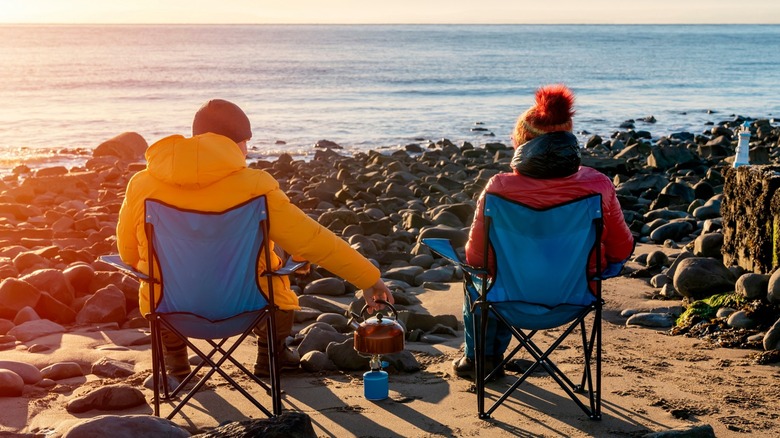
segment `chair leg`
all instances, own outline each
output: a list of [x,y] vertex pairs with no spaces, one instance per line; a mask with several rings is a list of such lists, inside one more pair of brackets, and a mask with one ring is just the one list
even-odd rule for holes
[[153,319],[150,324],[151,328],[152,354],[152,377],[154,400],[154,415],[158,417],[160,416],[160,393],[159,389],[160,379],[159,373],[161,352],[157,350],[161,347],[161,341],[159,338],[159,323]]
[[583,347],[585,359],[582,381],[578,388],[578,392],[582,393],[586,391],[588,395],[590,404],[590,410],[589,415],[592,420],[601,420],[601,359],[602,355],[601,342],[601,309],[597,307],[594,313],[594,319],[589,341],[585,329],[584,318],[581,325]]
[[485,385],[486,381],[485,370],[486,365],[485,360],[486,353],[485,346],[488,324],[488,317],[489,307],[483,302],[478,305],[479,313],[474,315],[474,331],[477,335],[475,346],[475,359],[476,375],[475,379],[477,395],[478,409],[478,415],[480,419],[486,419],[490,418],[490,414],[485,412]]
[[[274,415],[263,406],[222,369],[222,365],[227,361],[236,363],[232,355],[235,350],[239,347],[249,332],[246,332],[237,340],[233,344],[227,351],[221,349],[221,345],[227,340],[223,340],[218,344],[211,342],[209,343],[218,351],[222,353],[221,357],[215,362],[210,358],[215,352],[214,350],[208,355],[188,340],[185,341],[188,345],[210,368],[205,374],[177,405],[167,417],[168,419],[172,419],[200,389],[211,377],[215,372],[219,374],[259,409],[269,417]],[[248,373],[248,371],[245,367],[241,367],[244,371]]]
[[601,420],[601,377],[602,343],[602,309],[601,305],[598,305],[595,312],[594,330],[596,333],[596,362],[595,364],[596,368],[595,377],[595,398],[592,419],[595,420]]
[[592,375],[591,371],[592,355],[594,345],[594,341],[596,333],[595,329],[591,331],[590,338],[589,341],[584,320],[582,320],[580,326],[582,346],[584,356],[583,375],[580,384],[574,388],[575,392],[583,393],[586,389],[586,384],[588,393],[592,393]]
[[[207,354],[190,340],[179,332],[164,319],[157,323],[162,324],[182,339],[187,346],[202,359],[202,363],[197,366],[177,387],[172,395],[175,396],[193,377],[197,371],[206,366],[208,370],[176,405],[166,418],[171,420],[206,383],[216,372],[220,375],[229,383],[267,416],[271,417],[276,415],[259,403],[256,399],[222,368],[223,365],[229,361],[233,364],[267,391],[274,397],[272,389],[253,374],[233,357],[233,353],[239,348],[251,332],[251,328],[247,330],[233,342],[228,350],[222,347],[230,338],[223,339],[218,342],[208,339],[203,339],[212,347]],[[260,313],[249,327],[254,327],[261,323],[269,323],[262,320],[268,317],[267,313]],[[277,385],[277,395],[272,400],[277,410],[281,411],[281,400]],[[159,360],[155,362],[158,368],[158,374],[165,378],[163,361]],[[218,361],[211,358],[218,353],[220,354]],[[161,340],[158,336],[156,345],[162,345]],[[157,355],[162,358],[162,353],[157,349]]]
[[281,400],[279,363],[279,352],[276,345],[276,329],[275,312],[272,308],[269,312],[266,320],[267,328],[267,340],[270,364],[269,376],[270,382],[270,390],[272,402],[272,411],[274,416],[280,415],[282,411]]
[[[537,330],[527,333],[507,323],[503,317],[496,312],[496,318],[508,325],[514,336],[521,344],[512,351],[513,356],[521,346],[533,357],[535,362],[498,398],[486,412],[481,412],[481,418],[488,418],[530,375],[536,368],[542,368],[548,373],[591,420],[601,420],[600,378],[601,368],[601,316],[598,307],[582,314],[568,326],[564,332],[551,344],[544,351],[531,339]],[[585,364],[582,383],[578,385],[574,384],[550,358],[551,354],[570,336],[577,327],[580,327],[584,352]],[[584,321],[588,313],[593,310],[597,310],[589,343]],[[580,392],[587,382],[589,402],[587,406],[577,395],[575,391]],[[595,348],[595,374],[592,368],[594,350]]]

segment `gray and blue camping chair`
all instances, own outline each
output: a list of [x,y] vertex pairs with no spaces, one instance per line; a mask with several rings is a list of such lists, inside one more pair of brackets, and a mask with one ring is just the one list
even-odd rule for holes
[[[601,276],[593,278],[588,275],[589,260],[595,260],[596,272],[600,272],[602,217],[601,196],[596,194],[543,209],[537,209],[488,193],[484,201],[485,258],[492,252],[495,257],[495,273],[492,277],[487,270],[466,265],[460,259],[447,239],[423,239],[423,243],[440,255],[462,266],[464,272],[466,297],[473,316],[475,339],[476,381],[479,418],[486,418],[537,370],[543,370],[553,378],[576,404],[593,420],[601,419]],[[533,359],[530,366],[496,399],[489,409],[485,409],[486,385],[499,369],[510,362],[521,351],[527,351]],[[581,377],[575,384],[553,361],[552,354],[579,327],[584,364]],[[518,343],[493,370],[486,370],[486,340],[489,321],[508,330]],[[545,346],[533,338],[539,331],[564,327],[562,334]],[[586,328],[586,318],[593,313],[591,329]],[[583,392],[587,397],[585,404],[578,393]]]
[[[270,266],[269,220],[265,196],[259,196],[222,212],[209,212],[184,210],[150,198],[145,201],[145,230],[148,241],[149,274],[145,275],[122,263],[118,256],[106,256],[101,259],[150,284],[150,303],[159,303],[145,317],[151,321],[154,403],[154,415],[160,416],[160,400],[172,401],[205,365],[207,371],[175,406],[167,418],[171,418],[184,407],[214,373],[218,373],[268,417],[281,414],[281,396],[278,366],[278,353],[275,349],[274,301],[272,276],[289,275],[303,264],[288,263],[280,270],[258,274],[257,265],[261,256],[265,256],[265,266]],[[168,388],[160,329],[165,328],[183,340],[202,360],[174,389]],[[232,355],[258,324],[267,324],[270,368],[270,385],[259,379]],[[271,409],[266,408],[221,367],[229,361],[271,396]],[[206,340],[211,351],[202,351],[190,339]],[[260,280],[268,283],[268,298],[260,290]]]

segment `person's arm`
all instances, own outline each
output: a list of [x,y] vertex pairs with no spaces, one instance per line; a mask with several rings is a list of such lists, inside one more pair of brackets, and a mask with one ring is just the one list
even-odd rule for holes
[[485,244],[484,227],[484,217],[483,210],[487,188],[479,196],[474,214],[474,218],[470,228],[468,240],[465,247],[466,261],[469,265],[477,267],[485,267],[485,259],[484,248]]
[[140,220],[137,216],[137,200],[134,199],[133,192],[133,179],[127,185],[125,198],[120,209],[116,230],[117,242],[117,246],[121,260],[134,268],[138,268],[139,256],[138,250],[139,244],[136,235],[138,225],[136,221]]
[[487,268],[494,274],[495,261],[492,248],[489,248],[490,253],[485,255],[485,240],[487,237],[484,232],[484,204],[487,193],[501,193],[504,187],[501,178],[500,174],[491,177],[478,199],[474,214],[474,218],[469,233],[469,238],[465,248],[466,256],[466,263],[474,267]]
[[626,223],[618,200],[615,191],[610,182],[611,189],[607,195],[602,194],[604,229],[602,239],[604,243],[605,256],[608,263],[618,263],[623,264],[630,257],[634,250],[635,242],[632,234]]
[[382,298],[392,303],[392,295],[381,281],[379,269],[342,239],[307,215],[296,206],[292,204],[269,174],[263,171],[259,178],[269,178],[274,181],[264,181],[259,185],[267,187],[271,183],[274,188],[266,193],[269,214],[270,230],[270,238],[288,252],[294,254],[297,260],[307,260],[323,267],[334,274],[348,281],[364,291],[364,297],[372,309],[376,309],[375,298]]

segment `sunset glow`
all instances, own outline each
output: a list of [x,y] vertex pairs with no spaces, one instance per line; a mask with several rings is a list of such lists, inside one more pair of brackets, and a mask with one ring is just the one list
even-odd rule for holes
[[121,1],[114,0],[1,0],[0,5],[0,23],[627,23],[780,23],[780,3],[775,0],[746,0],[738,5],[726,0],[693,0],[687,1],[659,0],[652,2],[629,2],[614,0],[579,1],[575,0],[558,1],[552,6],[548,3],[527,0],[508,2],[504,0],[486,0],[479,2],[432,0],[423,1],[401,0],[390,2],[367,2],[363,0],[290,0],[283,2],[275,0],[240,0],[221,2],[206,0],[170,0],[163,2],[152,0]]

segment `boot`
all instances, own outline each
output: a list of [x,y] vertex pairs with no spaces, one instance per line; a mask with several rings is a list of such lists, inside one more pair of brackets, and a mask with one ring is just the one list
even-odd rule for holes
[[[279,367],[280,371],[288,370],[295,370],[299,368],[300,362],[300,358],[297,352],[286,346],[280,346],[279,359]],[[267,345],[265,350],[262,350],[258,343],[258,352],[256,362],[254,366],[254,374],[258,377],[270,377],[270,360]]]
[[[453,362],[453,370],[458,377],[473,380],[476,378],[476,365],[475,360],[464,355],[463,357]],[[486,357],[485,362],[485,367],[486,369],[485,376],[489,375],[503,359],[502,357]],[[506,376],[503,366],[494,373],[490,380],[492,381]]]
[[[294,311],[290,310],[275,309],[276,333],[276,337],[274,346],[279,353],[279,370],[291,370],[298,369],[300,362],[300,358],[297,352],[286,346],[286,339],[291,333],[294,320]],[[257,354],[254,366],[254,374],[259,377],[268,377],[270,374],[270,361],[267,337],[266,324],[262,323],[253,330],[257,337]]]
[[163,327],[160,330],[162,340],[163,348],[164,361],[166,369],[166,373],[176,378],[180,381],[190,373],[191,369],[189,362],[187,346],[179,337]]

